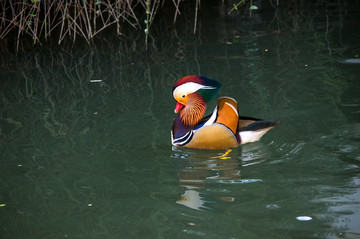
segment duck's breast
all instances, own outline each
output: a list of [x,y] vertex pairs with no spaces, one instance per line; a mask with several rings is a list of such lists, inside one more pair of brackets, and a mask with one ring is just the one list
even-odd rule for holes
[[204,126],[195,131],[192,139],[189,143],[184,146],[188,148],[209,149],[222,149],[234,147],[238,146],[236,137],[230,129],[223,125],[218,123],[213,124]]

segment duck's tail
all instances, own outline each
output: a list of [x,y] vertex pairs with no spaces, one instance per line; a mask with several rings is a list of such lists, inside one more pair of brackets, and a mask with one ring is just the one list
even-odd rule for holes
[[281,121],[277,121],[263,120],[250,117],[242,116],[240,116],[239,119],[238,130],[239,128],[239,137],[241,141],[240,143],[243,144],[257,141],[268,131],[273,128],[277,125],[282,123]]

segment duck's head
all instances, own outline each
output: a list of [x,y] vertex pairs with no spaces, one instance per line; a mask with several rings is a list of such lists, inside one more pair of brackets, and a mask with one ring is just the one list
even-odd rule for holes
[[175,109],[175,113],[180,112],[180,116],[183,122],[187,125],[192,126],[198,123],[205,113],[206,107],[206,103],[210,101],[217,94],[221,87],[221,85],[218,81],[210,79],[204,76],[190,75],[182,78],[175,83],[173,87],[173,95],[177,103]]

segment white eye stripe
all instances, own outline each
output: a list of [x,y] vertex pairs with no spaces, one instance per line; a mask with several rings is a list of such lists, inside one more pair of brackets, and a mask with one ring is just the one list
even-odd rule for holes
[[192,82],[188,82],[175,88],[173,94],[175,98],[175,95],[184,95],[193,93],[201,89],[215,89],[215,87],[207,86],[202,85],[197,83]]

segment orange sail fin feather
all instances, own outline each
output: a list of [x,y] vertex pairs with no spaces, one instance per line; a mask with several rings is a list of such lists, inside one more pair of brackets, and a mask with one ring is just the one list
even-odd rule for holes
[[218,114],[216,122],[222,124],[226,126],[236,135],[237,133],[239,119],[237,102],[233,99],[228,97],[220,97],[218,101]]
[[217,94],[221,87],[221,84],[215,80],[206,77],[193,75],[184,77],[175,83],[173,89],[173,95],[177,103],[175,113],[179,113],[174,122],[171,133],[173,146],[180,146],[189,148],[206,149],[223,149],[235,147],[242,144],[258,141],[266,132],[276,126],[281,121],[268,121],[249,117],[239,116],[237,101],[229,97],[220,97],[217,105],[213,112],[210,116],[203,118],[206,110],[207,103]]

